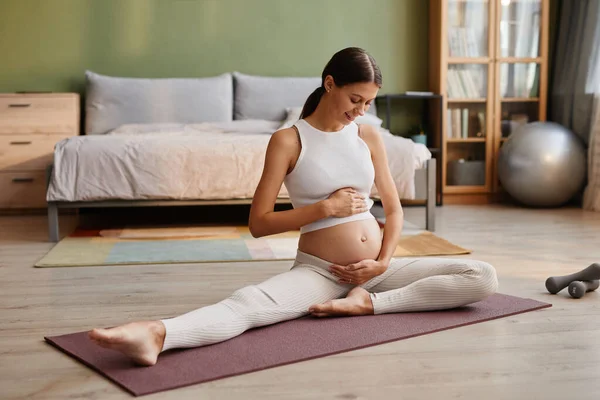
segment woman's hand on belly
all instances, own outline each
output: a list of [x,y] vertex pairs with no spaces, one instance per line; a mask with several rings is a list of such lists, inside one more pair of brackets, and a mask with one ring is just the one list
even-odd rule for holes
[[360,285],[385,272],[388,266],[385,263],[371,259],[366,259],[356,263],[350,264],[346,266],[334,264],[330,266],[329,271],[338,278],[339,283],[347,283],[355,285]]
[[338,190],[333,193],[324,201],[326,205],[329,215],[333,217],[346,217],[368,211],[366,200],[364,196],[352,188],[346,187]]
[[332,264],[342,265],[345,266],[365,260],[370,259],[377,259],[381,249],[381,229],[376,220],[374,218],[370,219],[349,222],[331,227],[302,234],[299,241],[299,250],[328,261]]

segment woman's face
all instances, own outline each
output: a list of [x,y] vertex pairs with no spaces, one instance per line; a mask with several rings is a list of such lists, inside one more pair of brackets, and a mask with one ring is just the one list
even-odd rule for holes
[[341,87],[336,86],[331,77],[331,83],[327,78],[325,82],[325,88],[331,90],[327,93],[330,97],[330,109],[334,114],[336,119],[345,125],[350,124],[357,117],[365,114],[377,95],[379,88],[374,82],[349,84]]

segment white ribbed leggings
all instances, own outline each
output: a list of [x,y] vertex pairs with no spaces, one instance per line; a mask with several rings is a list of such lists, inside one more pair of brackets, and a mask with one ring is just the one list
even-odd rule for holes
[[[162,320],[166,328],[166,334],[163,350],[203,346],[224,341],[239,335],[249,329],[297,318],[307,315],[309,306],[345,296],[355,285],[338,283],[336,278],[327,270],[331,263],[298,250],[295,262],[289,271],[279,274],[259,284],[247,286],[235,291],[230,297],[212,305],[206,306],[176,317]],[[449,309],[479,301],[496,292],[498,285],[495,268],[484,262],[467,259],[435,258],[394,258],[385,272],[360,286],[370,292],[375,314]]]

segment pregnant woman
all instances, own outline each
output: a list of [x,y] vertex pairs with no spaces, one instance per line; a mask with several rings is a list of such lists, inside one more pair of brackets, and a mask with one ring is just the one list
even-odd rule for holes
[[[155,365],[160,353],[170,349],[209,345],[233,338],[249,329],[310,315],[318,317],[410,312],[449,309],[479,301],[494,293],[498,286],[495,268],[484,262],[467,259],[435,258],[392,258],[402,230],[403,212],[388,166],[384,145],[377,129],[367,125],[357,125],[354,120],[365,113],[382,85],[381,73],[374,59],[361,48],[346,48],[336,53],[324,68],[321,85],[307,99],[300,119],[293,127],[275,132],[268,143],[263,172],[252,202],[249,225],[252,236],[259,237],[300,229],[301,234],[295,261],[289,270],[257,284],[244,286],[221,301],[169,319],[133,322],[110,329],[94,329],[88,334],[98,345],[120,351],[141,365]],[[375,182],[387,217],[383,234],[370,210],[373,203],[369,195]],[[274,211],[276,198],[284,182],[293,205],[292,210]]]

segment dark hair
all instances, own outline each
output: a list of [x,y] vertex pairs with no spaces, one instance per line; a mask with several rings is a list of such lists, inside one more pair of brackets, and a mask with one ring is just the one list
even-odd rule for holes
[[381,87],[382,83],[382,76],[380,70],[373,57],[364,50],[356,47],[349,47],[335,53],[323,70],[321,86],[314,90],[307,99],[304,105],[300,118],[305,118],[312,114],[316,109],[325,90],[324,84],[325,78],[330,74],[333,78],[335,85],[339,87],[354,83],[372,82]]

